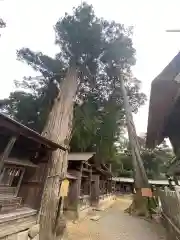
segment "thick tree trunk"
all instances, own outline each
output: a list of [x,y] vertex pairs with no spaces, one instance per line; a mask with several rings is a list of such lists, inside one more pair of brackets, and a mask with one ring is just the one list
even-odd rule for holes
[[133,198],[132,204],[124,211],[132,215],[141,216],[150,217],[149,200],[147,197],[142,197],[141,189],[137,189],[136,187],[136,193],[134,193]]
[[144,188],[148,188],[149,184],[148,185],[148,180],[140,154],[140,148],[136,133],[135,125],[134,125],[132,113],[129,103],[129,101],[124,83],[122,76],[120,76],[121,87],[124,103],[124,108],[125,110],[127,127],[129,139],[131,149],[132,157],[132,162],[134,174],[134,182],[136,190],[136,192],[133,197],[133,201],[130,207],[126,210],[125,211],[131,214],[135,213],[138,215],[142,215],[146,216],[149,215],[149,211],[148,204],[149,201],[147,197],[143,197],[141,189]]
[[[59,195],[60,187],[62,179],[66,176],[67,166],[67,157],[68,151],[64,151],[60,149],[56,150],[49,156],[48,167],[48,171],[43,193],[40,212],[39,216],[40,224],[40,240],[49,240],[60,239],[64,228],[65,228],[65,224],[64,220],[62,216],[58,216],[59,211],[60,199]],[[60,91],[56,100],[55,101],[43,132],[42,135],[51,140],[67,148],[69,147],[69,142],[71,135],[72,125],[73,111],[74,101],[76,94],[78,82],[77,81],[77,71],[75,67],[71,67],[68,72],[66,77],[62,83],[60,87]]]

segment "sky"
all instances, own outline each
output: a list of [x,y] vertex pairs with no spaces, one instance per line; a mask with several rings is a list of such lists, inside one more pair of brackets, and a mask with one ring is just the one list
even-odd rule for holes
[[[133,73],[138,79],[142,81],[141,90],[146,94],[149,100],[150,86],[152,81],[163,69],[180,50],[180,33],[167,33],[166,29],[180,29],[180,23],[178,20],[180,5],[180,0],[153,0],[149,1],[143,0],[113,0],[109,1],[95,0],[88,0],[87,2],[92,4],[98,17],[102,17],[108,20],[114,20],[127,26],[134,26],[133,43],[136,50],[136,64],[133,68]],[[9,94],[14,88],[13,80],[20,80],[25,76],[35,76],[38,74],[25,64],[17,60],[16,51],[23,47],[28,47],[35,51],[40,51],[49,55],[53,56],[59,51],[58,47],[54,45],[55,35],[53,27],[59,18],[63,16],[65,12],[72,13],[72,8],[82,2],[78,0],[69,1],[51,0],[0,0],[0,16],[6,22],[7,27],[1,31],[0,46],[0,79],[1,83],[0,92],[0,98],[8,97]],[[138,134],[144,133],[147,129],[148,109],[149,102],[147,102],[134,117],[136,127]]]

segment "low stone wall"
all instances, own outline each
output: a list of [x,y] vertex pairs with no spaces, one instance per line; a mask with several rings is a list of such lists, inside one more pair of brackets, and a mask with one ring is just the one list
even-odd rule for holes
[[70,210],[70,209],[65,211],[65,215],[67,219],[67,220],[74,221],[83,219],[92,211],[92,207],[89,203],[89,205],[87,205],[83,208],[82,206],[78,206],[78,209]]
[[66,210],[65,214],[67,218],[67,220],[73,221],[78,220],[83,220],[85,217],[93,212],[93,210],[104,210],[110,207],[114,202],[116,198],[116,196],[114,195],[108,194],[110,195],[104,195],[100,197],[99,202],[95,204],[91,204],[90,202],[85,202],[87,203],[83,205],[81,204],[80,203],[77,210],[74,209],[70,210]]
[[89,195],[86,195],[79,197],[78,214],[78,219],[80,220],[85,218],[92,210],[91,202],[90,197]]
[[99,210],[103,210],[109,208],[114,202],[116,198],[116,196],[114,195],[104,195],[99,199],[99,203],[98,206]]

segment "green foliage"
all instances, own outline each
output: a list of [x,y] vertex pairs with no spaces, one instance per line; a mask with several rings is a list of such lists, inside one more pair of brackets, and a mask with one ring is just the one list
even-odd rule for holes
[[56,83],[52,80],[51,82],[46,79],[42,78],[35,78],[37,79],[29,78],[24,78],[23,82],[15,82],[18,89],[20,85],[20,87],[24,89],[20,91],[11,92],[9,98],[0,100],[0,105],[1,111],[9,115],[17,120],[23,124],[39,132],[41,132],[46,121],[49,112],[53,104],[54,99],[57,95],[58,91]]
[[0,18],[0,28],[2,28],[6,27],[6,23],[3,21],[4,20]]
[[[159,146],[152,150],[150,149],[145,148],[145,139],[139,138],[140,145],[141,149],[141,155],[148,178],[153,179],[161,179],[165,178],[165,174],[167,173],[167,168],[171,162],[174,156],[173,155],[173,151],[167,146],[165,142],[164,142]],[[116,175],[121,176],[132,177],[133,173],[132,158],[130,150],[127,143],[125,150],[120,153],[117,154],[116,158],[116,162],[111,163],[114,165],[113,168],[116,174]]]
[[[6,24],[3,20],[3,19],[0,18],[0,29],[3,28],[7,27],[6,26]],[[0,34],[0,36],[1,36],[1,35]]]
[[174,156],[172,151],[164,142],[163,144],[159,146],[152,150],[144,148],[142,151],[142,157],[146,171],[149,177],[149,178],[156,179],[161,178],[165,178],[165,175],[167,171],[167,168],[172,160]]
[[72,151],[96,151],[98,158],[108,161],[112,158],[114,158],[114,154],[116,153],[116,146],[113,144],[117,141],[119,141],[119,138],[124,129],[124,115],[121,108],[116,104],[112,98],[110,98],[101,102],[91,94],[88,97],[81,107],[76,107],[75,112],[74,125],[74,129],[71,143],[71,147]]
[[36,71],[42,75],[40,78],[24,78],[23,82],[16,82],[17,89],[22,89],[11,93],[8,99],[4,99],[0,101],[0,109],[24,124],[40,132],[41,132],[54,101],[61,86],[61,82],[71,64],[75,64],[79,70],[79,85],[77,95],[84,103],[80,106],[75,104],[74,113],[74,125],[71,144],[71,150],[76,151],[96,151],[98,159],[108,161],[116,158],[117,150],[116,142],[118,142],[124,130],[124,123],[125,118],[123,106],[123,101],[120,88],[119,74],[123,72],[125,76],[125,83],[127,88],[131,106],[134,112],[145,102],[146,96],[140,92],[140,81],[133,77],[131,70],[131,66],[135,64],[135,50],[132,45],[132,27],[125,28],[124,25],[111,21],[107,21],[96,16],[92,6],[86,3],[82,3],[79,7],[75,8],[72,15],[66,14],[63,18],[59,19],[55,26],[56,39],[56,43],[60,48],[60,52],[56,54],[54,59],[40,52],[34,52],[27,48],[23,48],[17,51],[18,58],[29,65]]
[[116,176],[125,177],[133,177],[132,161],[131,157],[126,154],[125,152],[120,152],[122,153],[117,153],[116,158],[113,159],[113,161],[111,161],[112,166],[112,170],[113,172]]

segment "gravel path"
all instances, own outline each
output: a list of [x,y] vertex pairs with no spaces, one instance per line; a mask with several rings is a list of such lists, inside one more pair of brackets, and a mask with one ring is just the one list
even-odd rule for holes
[[165,240],[165,232],[161,225],[154,223],[135,217],[130,216],[122,211],[125,205],[125,204],[118,200],[112,207],[107,210],[103,212],[97,212],[98,215],[101,215],[101,218],[97,221],[93,221],[89,218],[79,223],[70,225],[68,232],[68,240],[127,240],[141,240],[139,239],[148,240]]

